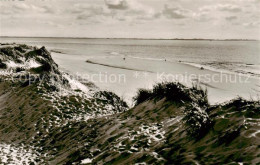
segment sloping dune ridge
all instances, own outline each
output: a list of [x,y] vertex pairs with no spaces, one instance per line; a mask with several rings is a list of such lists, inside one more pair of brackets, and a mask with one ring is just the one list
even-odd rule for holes
[[53,60],[50,53],[44,47],[40,48],[15,44],[1,44],[0,49],[0,164],[242,164],[258,164],[260,160],[260,105],[259,101],[250,101],[239,98],[232,100],[220,105],[209,105],[206,92],[198,87],[188,88],[178,83],[162,83],[155,85],[152,90],[141,89],[134,98],[136,105],[131,108],[119,97],[114,93],[100,90],[90,82],[86,84],[72,79],[70,75],[59,70],[58,66]]

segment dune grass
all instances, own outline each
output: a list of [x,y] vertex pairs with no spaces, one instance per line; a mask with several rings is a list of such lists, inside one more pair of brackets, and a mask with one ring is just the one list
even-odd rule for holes
[[139,89],[136,96],[133,99],[135,103],[135,105],[137,105],[148,100],[152,100],[153,99],[157,100],[159,99],[166,98],[168,102],[169,101],[173,101],[182,103],[186,102],[190,102],[194,101],[194,102],[198,103],[199,106],[207,106],[208,104],[207,94],[207,90],[203,90],[200,86],[195,85],[191,88],[186,87],[183,85],[179,83],[173,82],[163,82],[155,85],[154,85],[152,90],[143,89]]
[[0,58],[0,69],[6,69],[7,67],[7,65],[5,63],[4,64]]

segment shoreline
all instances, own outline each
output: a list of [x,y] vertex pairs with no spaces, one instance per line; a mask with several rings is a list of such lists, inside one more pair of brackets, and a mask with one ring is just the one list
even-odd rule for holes
[[175,40],[192,41],[260,41],[260,40],[254,39],[218,39],[200,38],[170,38],[166,39],[160,38],[111,38],[93,37],[55,37],[49,36],[51,37],[35,36],[0,36],[0,38],[51,38],[70,39],[124,39],[129,40],[127,39],[136,40]]
[[245,73],[233,71],[231,71],[227,69],[226,70],[224,69],[219,69],[206,65],[196,63],[188,62],[181,62],[181,63],[192,66],[196,68],[203,68],[203,70],[207,70],[219,73],[232,74],[230,75],[240,74],[238,75],[246,77],[250,76],[250,78],[252,78],[259,79],[260,81],[260,75],[259,75],[255,73],[249,74],[249,72]]
[[[80,59],[74,60],[69,57],[69,55],[52,53],[54,58],[58,60],[58,64],[64,68],[72,73],[76,73],[83,76],[91,74],[103,73],[108,76],[113,75],[125,74],[126,83],[110,83],[94,82],[94,84],[104,90],[109,90],[114,92],[120,96],[124,97],[128,103],[132,104],[132,99],[135,95],[137,90],[140,88],[146,88],[151,89],[156,83],[164,81],[158,79],[160,73],[165,73],[164,76],[169,77],[172,75],[178,75],[189,76],[193,74],[198,75],[217,75],[221,76],[220,72],[213,71],[205,69],[203,70],[194,66],[189,65],[182,62],[181,63],[177,62],[167,61],[143,60],[132,58],[128,58],[124,60],[120,57],[98,58],[93,58],[89,59],[94,63],[103,64],[105,65],[99,65],[88,63]],[[251,96],[256,96],[256,91],[252,90],[257,87],[253,84],[257,83],[258,79],[252,78],[248,84],[242,83],[214,82],[209,83],[204,80],[197,81],[196,79],[190,81],[184,82],[178,81],[185,85],[191,87],[193,83],[200,85],[204,88],[207,88],[209,93],[209,100],[212,105],[224,102],[240,96],[246,99],[250,99]],[[65,66],[64,61],[68,57],[70,59]],[[139,77],[135,78],[134,76],[135,72],[138,72]],[[127,70],[121,68],[122,66],[126,68],[132,68],[133,70]],[[71,67],[71,62],[76,65],[81,66],[79,67],[75,66]],[[245,76],[241,76],[241,80],[245,80]],[[230,79],[233,78],[232,74],[226,74],[230,75]],[[146,72],[148,72],[148,76],[145,77]],[[132,71],[134,70],[141,70],[143,71]],[[93,65],[97,65],[94,68]]]
[[114,66],[100,63],[94,62],[90,60],[86,60],[86,63],[92,64],[99,65],[107,67],[120,69],[134,71],[139,71],[153,73],[145,70],[142,70],[130,68],[119,66]]

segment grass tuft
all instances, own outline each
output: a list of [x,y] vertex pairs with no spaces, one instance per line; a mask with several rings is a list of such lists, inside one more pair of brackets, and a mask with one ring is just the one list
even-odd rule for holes
[[7,65],[5,63],[4,64],[0,58],[0,69],[6,69],[7,67]]
[[153,97],[153,92],[151,90],[143,89],[139,89],[137,93],[137,94],[133,99],[136,105],[137,105],[148,100]]
[[155,84],[152,90],[143,89],[139,89],[136,96],[133,99],[136,105],[137,105],[148,100],[157,99],[161,99],[166,98],[168,102],[169,101],[182,102],[182,103],[187,102],[195,102],[200,106],[207,106],[208,104],[207,94],[207,90],[203,90],[201,87],[193,85],[193,87],[192,88],[188,88],[183,85],[179,83],[173,82],[165,82],[161,83]]

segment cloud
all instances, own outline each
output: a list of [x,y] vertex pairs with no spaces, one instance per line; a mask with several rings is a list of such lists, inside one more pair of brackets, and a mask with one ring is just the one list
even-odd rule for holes
[[44,11],[44,13],[51,13],[52,14],[57,13],[58,10],[54,10],[56,9],[49,7],[51,6],[42,6],[42,8]]
[[258,28],[260,27],[260,21],[253,21],[255,22],[250,22],[242,24],[246,27],[253,28],[255,27]]
[[229,4],[220,4],[216,6],[217,9],[221,11],[236,12],[241,12],[242,11],[241,7],[235,5]]
[[217,38],[223,36],[222,30],[227,31],[224,33],[231,36],[233,35],[238,38],[242,35],[256,37],[255,33],[259,31],[259,9],[258,5],[260,0],[202,0],[198,1],[186,0],[163,0],[159,1],[155,0],[94,0],[90,1],[78,0],[69,0],[59,1],[45,0],[40,2],[28,1],[3,1],[0,5],[0,13],[2,22],[1,27],[1,34],[13,34],[24,35],[25,31],[29,34],[33,33],[37,35],[49,30],[48,36],[52,35],[62,35],[75,36],[75,33],[86,36],[124,36],[127,32],[131,37],[134,30],[141,36],[147,35],[149,39],[152,36],[160,38],[164,35],[164,37],[179,35],[179,37],[184,36],[187,38],[197,35],[207,38],[207,34]]
[[[93,21],[93,19],[102,20],[106,21],[105,19],[107,18],[107,22],[112,20],[110,19],[116,20],[121,22],[124,21],[131,21],[129,22],[144,20],[142,21],[149,20],[153,20],[158,18],[162,15],[158,12],[155,12],[152,8],[139,3],[136,1],[132,0],[128,2],[124,1],[127,5],[127,7],[119,8],[121,5],[123,1],[116,1],[110,2],[106,1],[104,5],[99,5],[79,4],[75,4],[73,8],[69,9],[68,9],[70,13],[76,15],[77,20],[89,20]],[[111,9],[111,4],[116,5],[118,4],[118,7],[113,6]],[[110,5],[107,4],[110,3]]]
[[218,4],[216,5],[204,6],[200,8],[199,7],[199,11],[213,11],[217,10],[220,11],[235,12],[241,12],[242,10],[242,8],[236,5],[228,4]]
[[193,19],[200,22],[206,22],[214,20],[215,18],[212,17],[209,13],[210,12],[205,11],[201,11],[203,12],[193,13]]
[[14,8],[18,10],[27,10],[31,8],[31,6],[24,3],[20,4],[14,4],[13,7]]
[[109,9],[123,10],[128,9],[128,4],[126,0],[105,0],[105,3]]
[[76,4],[75,7],[75,9],[71,10],[71,13],[73,13],[77,15],[77,19],[82,20],[87,19],[92,17],[105,16],[110,16],[114,14],[109,10],[108,10],[105,8],[101,6],[95,5],[89,5],[85,4],[85,5],[80,4]]
[[13,13],[12,10],[8,9],[10,8],[2,4],[0,4],[0,13],[3,18],[3,15],[11,15]]
[[237,16],[229,16],[224,18],[228,21],[232,21],[237,19]]
[[50,12],[54,10],[47,6],[38,6],[31,4],[27,4],[23,3],[21,4],[15,4],[14,3],[13,8],[17,10],[15,11],[26,12],[31,12],[46,13],[52,13]]
[[216,6],[203,6],[199,8],[199,11],[202,12],[207,12],[212,11],[216,9]]
[[32,15],[43,13],[54,13],[54,11],[51,7],[47,6],[42,6],[25,3],[11,3],[9,4],[1,5],[0,8],[0,13],[4,15],[21,15],[19,16],[27,15],[31,14]]
[[168,7],[168,5],[165,5],[163,10],[162,13],[166,18],[171,19],[183,19],[189,17],[191,13],[191,11],[183,8],[181,7]]
[[133,19],[142,20],[153,20],[159,18],[161,15],[162,14],[158,11],[156,11],[152,8],[148,6],[146,6],[137,2],[132,0],[133,1],[129,1],[129,9],[124,12],[125,17],[126,16],[133,17]]

